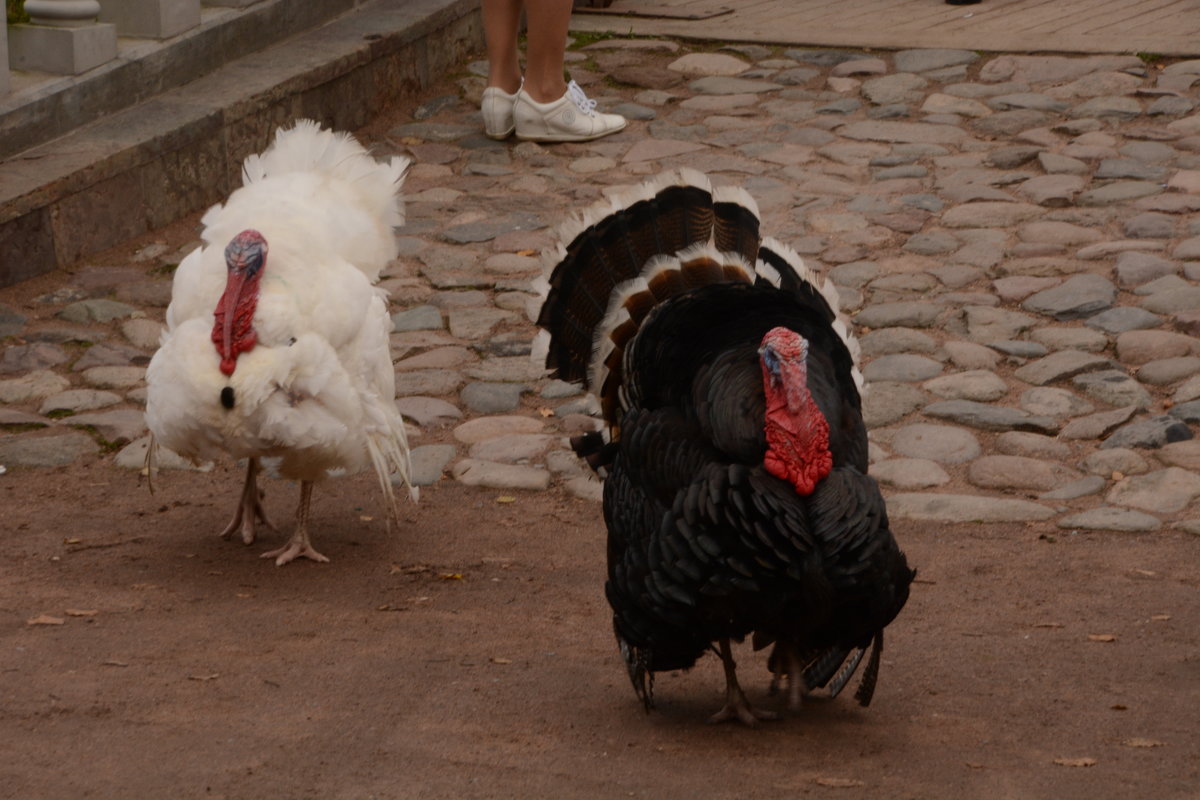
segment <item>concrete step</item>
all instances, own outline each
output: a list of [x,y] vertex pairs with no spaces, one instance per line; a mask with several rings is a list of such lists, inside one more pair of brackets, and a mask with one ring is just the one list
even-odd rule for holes
[[56,139],[31,147],[0,163],[0,287],[73,263],[131,237],[167,224],[222,199],[240,183],[240,164],[247,155],[264,149],[276,127],[299,117],[311,117],[340,129],[355,129],[369,122],[380,111],[415,94],[483,48],[478,0],[378,0],[361,6],[320,27],[232,61],[203,76],[97,120]]

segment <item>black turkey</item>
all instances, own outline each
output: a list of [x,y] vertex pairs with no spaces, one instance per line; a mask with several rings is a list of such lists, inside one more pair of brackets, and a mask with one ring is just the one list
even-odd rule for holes
[[872,648],[856,698],[865,706],[872,700],[885,628],[905,605],[913,575],[890,530],[883,498],[867,470],[867,439],[861,412],[858,345],[838,316],[835,289],[817,280],[792,249],[760,236],[757,206],[744,189],[712,186],[699,172],[684,170],[644,183],[628,196],[595,206],[563,230],[556,263],[546,279],[538,322],[547,365],[564,380],[582,382],[599,397],[607,429],[574,439],[574,448],[604,479],[604,512],[608,530],[608,596],[618,643],[636,692],[648,710],[653,704],[653,672],[687,669],[710,647],[720,654],[726,675],[726,703],[710,720],[738,719],[749,725],[775,714],[751,707],[737,681],[730,643],[751,636],[756,649],[772,644],[773,690],[786,678],[789,705],[795,710],[805,692],[822,686],[836,696]]

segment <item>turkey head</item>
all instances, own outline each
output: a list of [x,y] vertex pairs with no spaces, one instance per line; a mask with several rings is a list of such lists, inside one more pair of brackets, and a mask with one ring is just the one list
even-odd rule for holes
[[832,468],[828,424],[813,398],[807,384],[807,361],[809,342],[801,335],[787,328],[774,327],[764,335],[759,350],[766,404],[765,435],[768,444],[763,466],[769,473],[794,485],[799,494],[808,496]]
[[258,302],[259,286],[268,250],[266,239],[256,230],[248,229],[235,236],[225,248],[227,272],[226,286],[214,312],[215,323],[212,334],[212,340],[220,357],[220,371],[227,376],[233,375],[239,354],[250,350],[256,345],[257,335],[253,327],[253,318]]

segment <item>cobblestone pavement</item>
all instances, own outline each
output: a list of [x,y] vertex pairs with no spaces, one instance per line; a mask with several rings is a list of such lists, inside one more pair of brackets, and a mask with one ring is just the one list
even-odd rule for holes
[[[575,388],[545,377],[529,360],[531,280],[540,270],[539,254],[566,213],[663,169],[687,165],[748,189],[759,201],[767,231],[790,244],[835,282],[863,343],[873,474],[883,483],[894,519],[956,521],[1048,521],[1064,529],[1150,531],[1174,527],[1200,534],[1200,288],[1200,60],[1165,64],[1128,57],[979,56],[966,51],[920,50],[883,54],[759,47],[691,48],[668,41],[599,40],[570,51],[571,75],[608,109],[632,119],[626,132],[593,143],[546,146],[483,138],[477,110],[485,65],[478,63],[404,113],[363,133],[377,153],[406,152],[414,158],[400,257],[385,276],[395,309],[394,348],[401,408],[413,424],[415,469],[422,485],[448,479],[498,489],[564,490],[598,499],[599,489],[566,448],[566,435],[594,426],[595,403]],[[93,459],[140,470],[145,446],[143,373],[159,337],[173,265],[195,244],[170,231],[37,283],[0,290],[0,463],[9,470],[54,467]]]

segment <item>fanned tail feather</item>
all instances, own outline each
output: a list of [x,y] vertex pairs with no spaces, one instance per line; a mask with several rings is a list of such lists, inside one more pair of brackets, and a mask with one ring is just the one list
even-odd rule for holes
[[856,701],[862,706],[867,707],[872,700],[877,681],[881,653],[883,646],[883,633],[882,629],[875,634],[868,663],[864,671],[863,677],[855,696]]
[[399,190],[411,162],[407,157],[394,156],[386,162],[377,161],[351,134],[324,129],[314,120],[300,119],[290,129],[278,128],[272,146],[262,153],[248,156],[243,164],[243,182],[249,184],[269,176],[293,172],[309,171],[322,173],[355,186],[366,205],[387,225],[394,227],[404,224],[404,212]]
[[808,269],[795,251],[773,239],[761,239],[757,204],[745,190],[732,186],[714,188],[704,174],[684,169],[666,173],[593,206],[559,228],[560,243],[547,254],[548,271],[534,286],[543,300],[536,322],[544,331],[535,342],[533,355],[564,380],[582,382],[600,398],[605,418],[613,426],[622,406],[622,362],[627,346],[654,307],[684,292],[715,283],[751,283],[769,285],[797,295],[822,315],[848,347],[854,363],[853,377],[861,392],[864,383],[858,366],[860,349],[845,320],[838,316],[838,295],[833,285]]

